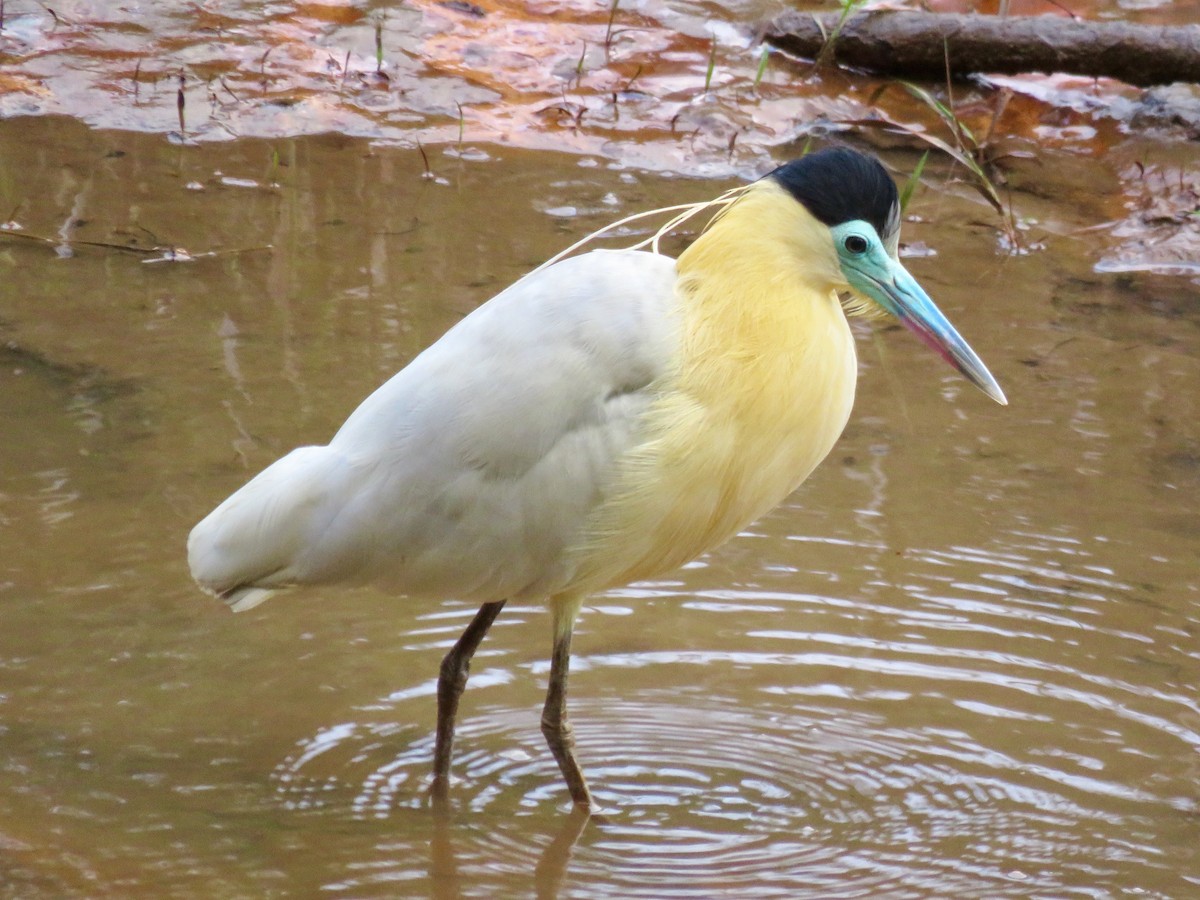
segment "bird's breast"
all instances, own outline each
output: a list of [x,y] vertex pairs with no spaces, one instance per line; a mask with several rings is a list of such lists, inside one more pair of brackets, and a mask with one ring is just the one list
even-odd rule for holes
[[596,511],[581,550],[576,589],[588,591],[665,573],[714,548],[779,503],[803,481],[831,449],[848,418],[854,395],[856,364],[852,335],[835,296],[773,297],[773,313],[724,322],[719,312],[694,314],[680,351],[680,358],[658,399],[645,414],[644,439],[623,460],[612,494]]

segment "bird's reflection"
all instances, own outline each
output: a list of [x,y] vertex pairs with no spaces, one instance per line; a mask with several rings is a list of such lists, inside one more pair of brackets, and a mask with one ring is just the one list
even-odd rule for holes
[[455,900],[461,896],[459,870],[451,833],[453,827],[451,819],[447,811],[443,809],[434,809],[434,827],[430,845],[429,874],[432,900]]
[[[532,871],[534,894],[539,900],[556,900],[566,875],[577,843],[589,822],[600,824],[603,820],[578,807],[573,807],[571,812],[562,822],[560,829],[542,853]],[[462,882],[455,845],[455,823],[446,809],[435,810],[433,834],[430,843],[429,873],[433,900],[456,900],[462,896]]]
[[573,806],[571,813],[563,822],[562,826],[552,842],[544,850],[534,870],[534,884],[538,900],[556,900],[560,888],[565,876],[576,845],[586,826],[594,817],[578,806]]

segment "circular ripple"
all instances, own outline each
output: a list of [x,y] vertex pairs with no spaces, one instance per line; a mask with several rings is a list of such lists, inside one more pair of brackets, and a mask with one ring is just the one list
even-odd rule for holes
[[[1114,825],[1102,795],[1059,782],[1050,773],[1036,787],[1021,766],[957,732],[888,729],[874,716],[815,706],[780,710],[731,708],[714,699],[663,693],[626,701],[576,701],[572,706],[579,755],[603,814],[583,828],[566,815],[566,790],[538,729],[538,710],[493,708],[471,715],[459,726],[451,801],[460,813],[453,823],[438,825],[435,843],[454,878],[487,884],[489,877],[528,875],[544,893],[545,882],[570,884],[572,896],[707,897],[752,891],[753,896],[828,897],[1023,896],[1031,890],[1061,888],[1065,876],[1102,881],[1117,860],[1153,859],[1153,848]],[[280,792],[297,809],[339,804],[368,819],[424,807],[433,740],[415,729],[355,724],[329,729],[302,745],[275,773]],[[1079,844],[1090,822],[1095,823],[1093,844]],[[406,877],[390,859],[391,878]],[[431,830],[436,818],[421,812]]]

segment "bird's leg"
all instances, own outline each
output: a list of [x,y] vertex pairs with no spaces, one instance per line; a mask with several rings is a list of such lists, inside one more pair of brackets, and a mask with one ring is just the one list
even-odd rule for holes
[[449,774],[456,717],[460,698],[467,683],[471,659],[506,602],[506,600],[483,604],[469,625],[442,661],[438,682],[438,717],[431,792],[435,801],[444,801],[448,794]]
[[566,701],[571,639],[571,627],[569,623],[565,628],[557,629],[553,650],[548,691],[541,722],[542,731],[563,775],[572,798],[576,805],[585,809],[593,808],[594,804],[590,791],[574,753],[574,737],[571,725],[567,718]]

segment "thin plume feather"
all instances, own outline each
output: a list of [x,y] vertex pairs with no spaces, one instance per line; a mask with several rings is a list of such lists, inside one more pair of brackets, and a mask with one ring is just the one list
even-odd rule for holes
[[686,222],[707,210],[716,210],[715,214],[704,227],[706,231],[738,198],[755,185],[749,184],[731,189],[710,200],[653,209],[630,215],[592,232],[547,260],[529,274],[534,274],[552,265],[607,234],[627,224],[645,219],[670,213],[677,213],[649,237],[626,248],[630,250],[639,250],[649,247],[654,254],[661,255],[660,241]]
[[[709,200],[658,208],[635,213],[597,229],[548,259],[529,274],[534,274],[558,262],[606,235],[628,224],[670,213],[675,214],[650,236],[625,248],[629,250],[642,250],[648,248],[656,255],[662,255],[661,241],[690,220],[707,211],[715,211],[702,230],[707,232],[748,191],[755,187],[757,181],[728,190]],[[847,290],[838,296],[846,316],[870,320],[886,319],[889,314],[872,300]],[[889,219],[886,237],[889,252],[894,256],[899,232],[899,207],[894,205]]]

